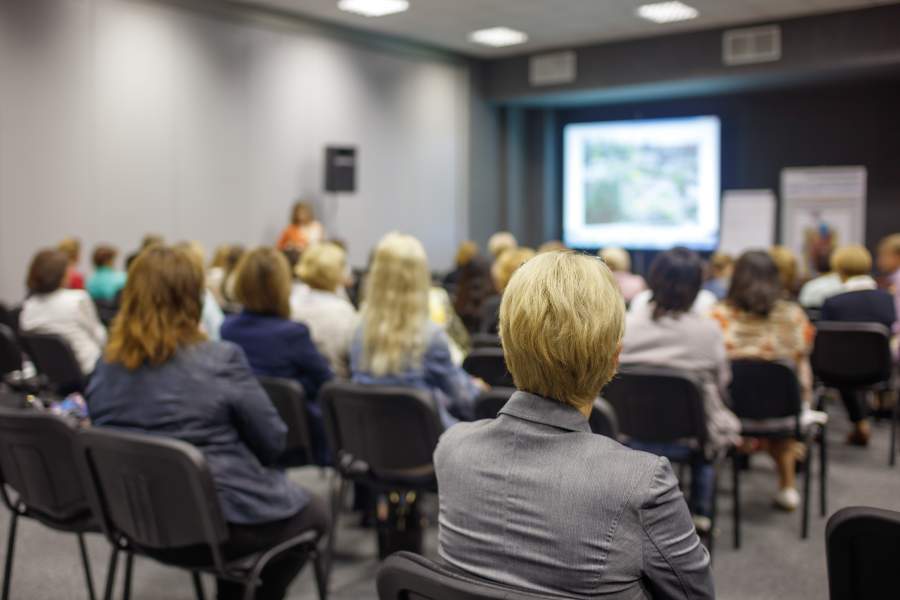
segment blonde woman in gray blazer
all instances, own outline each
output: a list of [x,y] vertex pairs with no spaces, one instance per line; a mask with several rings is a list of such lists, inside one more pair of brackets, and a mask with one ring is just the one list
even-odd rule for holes
[[696,534],[689,510],[667,459],[629,449],[611,439],[591,433],[587,420],[594,398],[615,373],[624,326],[624,304],[611,272],[600,260],[568,251],[538,255],[517,270],[504,294],[500,312],[500,329],[507,364],[518,389],[495,420],[459,424],[446,431],[435,453],[435,467],[440,490],[439,553],[445,561],[476,576],[525,589],[580,599],[706,599],[714,597],[708,554]]

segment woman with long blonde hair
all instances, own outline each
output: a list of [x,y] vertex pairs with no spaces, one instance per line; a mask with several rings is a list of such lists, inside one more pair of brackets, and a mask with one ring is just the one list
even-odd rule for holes
[[[123,294],[121,309],[113,324],[104,359],[100,361],[87,389],[88,410],[94,426],[118,428],[180,439],[196,446],[206,457],[228,527],[228,539],[223,548],[227,557],[246,556],[272,547],[299,533],[312,530],[321,535],[328,527],[328,512],[322,501],[290,482],[283,471],[272,466],[284,450],[287,428],[250,369],[243,351],[232,343],[207,340],[199,328],[204,284],[202,265],[185,250],[158,245],[145,249],[133,262]],[[255,599],[280,600],[306,558],[285,553],[263,570]],[[220,579],[217,599],[242,598],[242,585]],[[172,560],[187,562],[198,559],[207,549],[192,546],[173,550]]]
[[351,349],[351,371],[353,380],[359,383],[407,386],[430,390],[438,401],[442,418],[447,425],[472,416],[472,405],[481,385],[452,362],[447,336],[440,327],[429,320],[429,299],[430,277],[426,254],[420,242],[412,236],[394,232],[386,235],[376,247],[370,271],[366,279],[360,326],[357,330]]

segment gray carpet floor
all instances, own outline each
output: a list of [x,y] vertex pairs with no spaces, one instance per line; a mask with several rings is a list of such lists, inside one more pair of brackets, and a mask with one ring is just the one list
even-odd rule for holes
[[[772,466],[766,456],[756,456],[742,480],[743,546],[739,551],[731,548],[732,524],[728,470],[724,471],[719,507],[720,517],[714,564],[717,597],[722,600],[823,599],[828,597],[824,537],[826,521],[814,509],[809,540],[800,540],[800,515],[775,512],[770,503],[776,486]],[[889,431],[887,422],[875,424],[872,444],[868,449],[850,448],[842,443],[850,425],[835,405],[830,433],[829,514],[845,506],[864,505],[900,510],[900,466],[892,470],[887,465]],[[20,522],[11,598],[29,600],[79,600],[86,597],[75,538],[24,520]],[[356,517],[344,515],[338,539],[338,556],[330,584],[330,597],[336,600],[376,599],[374,578],[378,568],[374,531],[355,527]],[[135,560],[133,599],[189,600],[194,597],[189,574],[142,559]],[[100,536],[91,535],[88,542],[97,586],[102,587],[109,547]],[[294,600],[317,598],[311,570],[307,567],[291,588],[289,597]],[[297,469],[290,476],[324,496],[328,480],[316,469]],[[432,525],[426,536],[426,553],[435,555],[437,530]],[[0,534],[5,548],[8,514],[0,510]],[[206,580],[207,596],[212,597],[213,581]],[[426,510],[434,511],[433,501]]]

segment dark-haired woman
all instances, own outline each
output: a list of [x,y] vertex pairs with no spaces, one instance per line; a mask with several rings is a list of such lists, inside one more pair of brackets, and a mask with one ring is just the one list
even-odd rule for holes
[[[725,300],[713,308],[711,315],[721,326],[725,341],[726,351],[730,359],[756,359],[786,362],[794,366],[803,391],[804,403],[808,408],[812,395],[812,374],[809,362],[814,330],[802,308],[796,303],[783,300],[784,291],[778,268],[768,253],[761,251],[750,251],[742,255],[735,265],[728,294]],[[799,503],[799,495],[795,486],[795,461],[804,451],[802,445],[792,440],[767,440],[764,444],[775,461],[779,479],[779,490],[774,499],[776,506],[785,510],[794,510]],[[784,423],[775,422],[770,424],[773,428],[783,427]],[[763,426],[767,423],[754,423],[754,429]],[[816,417],[809,411],[809,418]]]
[[[693,252],[681,247],[657,255],[650,268],[648,284],[652,294],[650,302],[627,314],[620,364],[662,366],[689,371],[702,381],[709,437],[709,456],[703,457],[708,460],[693,462],[690,497],[698,531],[709,531],[714,489],[714,471],[711,461],[715,455],[740,442],[740,424],[736,416],[723,404],[722,397],[730,379],[730,370],[721,331],[714,321],[691,310],[702,284],[702,260]],[[661,454],[677,460],[687,460],[693,452],[689,447],[673,444],[651,444],[631,443],[633,447]]]
[[89,295],[82,289],[64,289],[69,277],[70,258],[60,250],[46,249],[38,252],[34,257],[29,268],[26,283],[29,294],[23,305],[20,317],[20,326],[23,331],[58,335],[68,342],[84,375],[88,375],[93,371],[106,340],[106,330],[100,321],[94,304]]
[[[233,343],[209,341],[199,328],[204,281],[201,265],[186,251],[157,245],[144,250],[133,262],[122,298],[122,307],[112,327],[109,344],[89,386],[86,399],[93,424],[177,438],[197,446],[206,456],[229,532],[223,551],[232,560],[270,548],[304,531],[314,530],[321,535],[328,527],[328,512],[323,502],[290,482],[284,472],[271,466],[284,449],[287,428],[250,369],[243,351]],[[280,600],[306,560],[303,554],[285,551],[263,570],[256,600]],[[203,560],[208,548],[191,546],[166,551],[161,558],[179,561]],[[242,585],[220,579],[217,599],[242,598]]]

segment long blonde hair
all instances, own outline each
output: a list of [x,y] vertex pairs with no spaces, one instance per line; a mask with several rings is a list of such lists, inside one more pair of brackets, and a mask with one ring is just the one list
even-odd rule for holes
[[421,359],[425,346],[425,325],[428,318],[428,296],[430,281],[426,254],[422,245],[415,237],[394,232],[385,235],[376,247],[370,271],[366,279],[363,309],[363,367],[375,376],[397,374],[416,364]]

